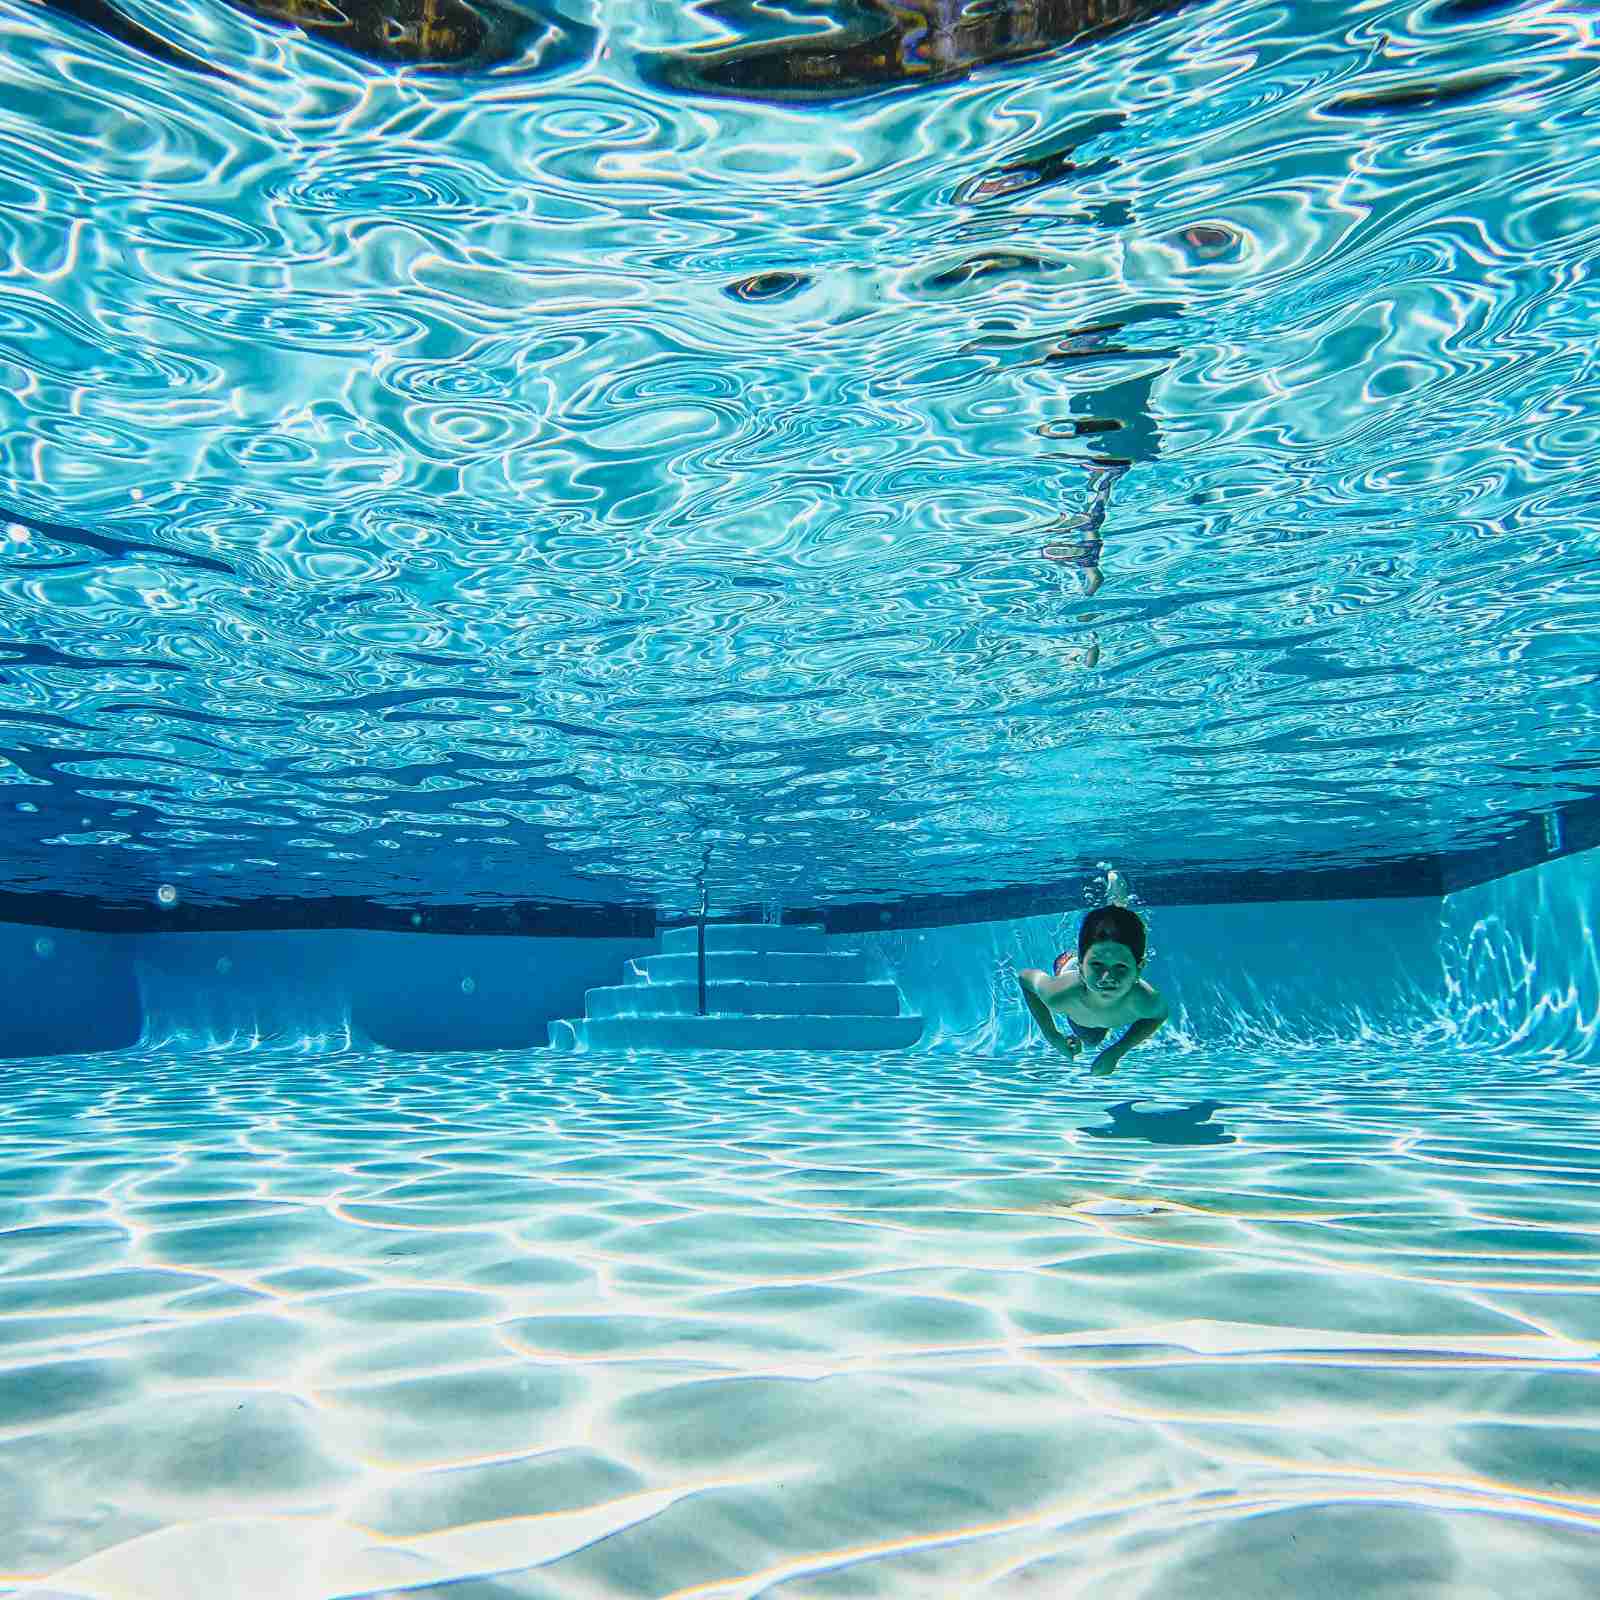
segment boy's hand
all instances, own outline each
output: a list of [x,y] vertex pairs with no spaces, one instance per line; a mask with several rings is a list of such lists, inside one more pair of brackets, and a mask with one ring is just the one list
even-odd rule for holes
[[1114,1048],[1108,1048],[1097,1055],[1091,1065],[1091,1075],[1102,1076],[1111,1074],[1120,1062],[1121,1056]]
[[1076,1058],[1082,1050],[1082,1040],[1075,1035],[1059,1034],[1055,1041],[1057,1049],[1070,1058]]

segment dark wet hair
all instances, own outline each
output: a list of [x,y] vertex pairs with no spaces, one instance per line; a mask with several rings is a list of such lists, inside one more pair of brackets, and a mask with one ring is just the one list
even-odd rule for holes
[[1078,953],[1080,965],[1093,944],[1107,939],[1125,945],[1133,955],[1136,962],[1143,962],[1146,949],[1146,929],[1140,917],[1130,909],[1119,905],[1108,905],[1089,911],[1079,928]]

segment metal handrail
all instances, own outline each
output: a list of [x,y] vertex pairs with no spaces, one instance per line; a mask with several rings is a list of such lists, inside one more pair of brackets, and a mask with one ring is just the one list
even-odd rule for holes
[[701,880],[701,894],[697,926],[697,941],[698,1015],[707,1015],[706,1003],[706,937],[707,891],[705,869],[708,859],[703,865]]

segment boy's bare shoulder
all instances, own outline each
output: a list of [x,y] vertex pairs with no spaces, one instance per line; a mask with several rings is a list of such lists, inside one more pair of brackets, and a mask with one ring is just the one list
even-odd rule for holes
[[1081,992],[1081,980],[1075,966],[1070,966],[1059,975],[1042,979],[1036,986],[1036,993],[1052,1007],[1058,1006],[1076,992]]

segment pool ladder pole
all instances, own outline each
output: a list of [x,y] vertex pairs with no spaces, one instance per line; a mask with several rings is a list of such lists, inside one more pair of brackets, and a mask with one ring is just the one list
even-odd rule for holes
[[702,1016],[706,1015],[706,946],[705,940],[707,907],[707,894],[704,870],[701,879],[701,894],[697,925],[697,967],[698,989],[698,1014]]

